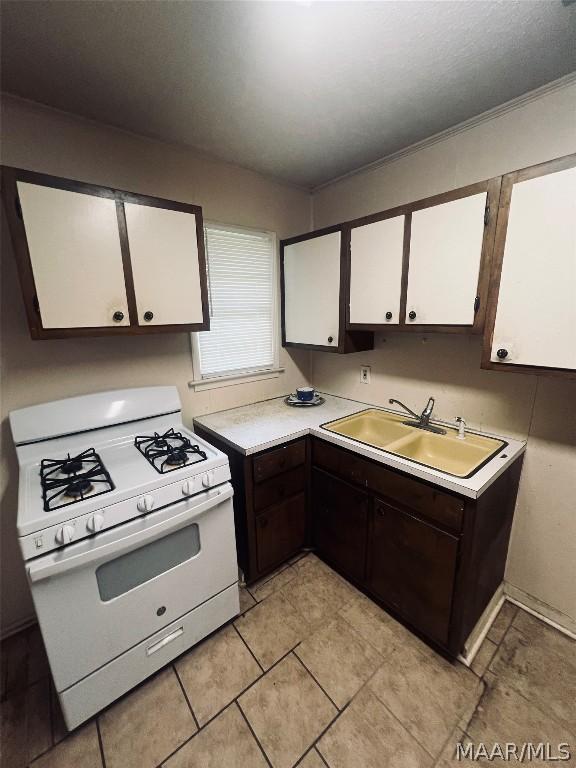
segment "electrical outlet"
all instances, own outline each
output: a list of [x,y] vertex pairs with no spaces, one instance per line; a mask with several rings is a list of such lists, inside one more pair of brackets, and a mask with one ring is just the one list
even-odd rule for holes
[[370,384],[371,370],[371,366],[361,366],[360,371],[360,382],[366,384]]

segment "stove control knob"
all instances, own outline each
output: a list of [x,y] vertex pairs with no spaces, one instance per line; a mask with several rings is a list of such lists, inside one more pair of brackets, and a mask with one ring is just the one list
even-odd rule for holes
[[203,487],[208,488],[210,488],[213,479],[212,474],[211,472],[208,472],[203,475],[202,479],[202,483]]
[[153,509],[154,505],[154,496],[147,494],[139,499],[137,503],[137,508],[140,512],[144,513],[149,512]]
[[89,518],[86,523],[86,528],[89,533],[95,533],[99,531],[103,528],[104,524],[104,517],[101,513],[96,513]]
[[69,543],[74,539],[75,530],[72,525],[65,525],[57,531],[55,536],[55,540],[58,545],[64,545]]
[[194,484],[193,480],[185,480],[182,486],[182,494],[185,496],[189,496],[194,494]]

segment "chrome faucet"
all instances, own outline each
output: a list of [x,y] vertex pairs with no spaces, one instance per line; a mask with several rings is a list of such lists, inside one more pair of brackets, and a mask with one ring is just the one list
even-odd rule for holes
[[414,421],[411,420],[403,422],[404,424],[432,432],[438,434],[446,434],[446,430],[442,428],[430,424],[430,419],[432,415],[435,402],[434,398],[430,397],[426,406],[420,415],[418,415],[399,400],[393,399],[389,399],[389,404],[396,404],[402,407],[407,412],[414,417]]
[[435,402],[434,398],[430,397],[426,406],[422,412],[420,416],[420,421],[422,426],[429,426],[430,418],[432,414]]

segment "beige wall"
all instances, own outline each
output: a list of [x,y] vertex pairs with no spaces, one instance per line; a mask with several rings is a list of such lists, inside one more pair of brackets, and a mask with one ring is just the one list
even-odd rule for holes
[[[471,426],[529,439],[506,571],[506,580],[523,593],[545,604],[541,608],[566,627],[576,629],[576,383],[549,378],[480,370],[481,339],[446,335],[417,336],[389,333],[385,340],[379,337],[374,351],[342,357],[323,353],[312,353],[312,382],[321,390],[386,406],[389,397],[397,397],[413,407],[423,405],[431,394],[437,399],[437,415],[449,419],[461,414]],[[313,198],[314,227],[321,227],[445,191],[576,151],[576,84],[555,91],[472,128],[371,171],[364,172],[318,191]],[[360,384],[360,364],[372,365],[372,384]]]
[[[2,598],[1,627],[4,631],[26,620],[33,612],[15,537],[15,518],[17,499],[17,467],[6,419],[9,410],[48,400],[114,388],[163,384],[177,384],[188,421],[193,415],[249,403],[288,392],[308,379],[308,353],[281,351],[280,363],[287,371],[278,378],[195,393],[186,386],[193,376],[189,334],[175,334],[144,337],[46,341],[30,341],[9,240],[3,219],[2,236],[2,388],[1,417],[2,423],[1,516]],[[2,163],[85,181],[202,205],[206,219],[275,231],[281,237],[308,230],[310,223],[310,197],[306,192],[274,182],[252,172],[216,161],[188,150],[139,137],[18,100],[7,98],[2,105]]]

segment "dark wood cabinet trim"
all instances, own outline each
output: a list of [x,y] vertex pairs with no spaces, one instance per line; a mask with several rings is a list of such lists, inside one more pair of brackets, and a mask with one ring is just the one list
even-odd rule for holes
[[17,185],[18,178],[16,169],[2,166],[2,195],[21,287],[24,297],[25,310],[32,339],[41,339],[42,323],[35,282],[28,246],[18,194]]
[[349,310],[349,305],[347,299],[350,274],[350,228],[345,226],[341,230],[340,276],[339,287],[339,331],[338,346],[339,350],[344,348],[346,334],[347,306]]
[[205,244],[205,237],[203,216],[201,207],[195,213],[198,262],[199,270],[201,300],[203,315],[203,320],[200,328],[193,330],[210,330],[210,307],[208,281],[207,254],[207,250]]
[[116,200],[116,209],[120,240],[125,286],[130,323],[131,327],[139,324],[135,291],[127,228],[124,204],[121,200]]
[[486,318],[481,363],[482,369],[532,374],[545,374],[549,376],[576,379],[576,372],[572,369],[525,365],[503,362],[494,362],[490,359],[494,332],[509,216],[513,188],[516,183],[576,167],[576,153],[513,172],[503,177],[501,194],[498,209],[497,221],[495,225],[495,239],[491,267],[488,281]]
[[[2,191],[30,332],[32,339],[59,339],[72,337],[121,336],[157,333],[191,332],[209,330],[209,314],[207,276],[202,210],[200,206],[143,195],[22,169],[2,166]],[[43,328],[24,223],[19,206],[17,185],[18,181],[115,200],[116,206],[130,326]],[[191,214],[195,216],[201,298],[203,310],[203,321],[199,323],[161,325],[139,325],[124,208],[127,202]]]
[[406,315],[409,266],[409,261],[411,238],[412,212],[405,215],[404,227],[403,250],[402,263],[400,304],[398,326],[402,327],[406,326],[405,319]]

